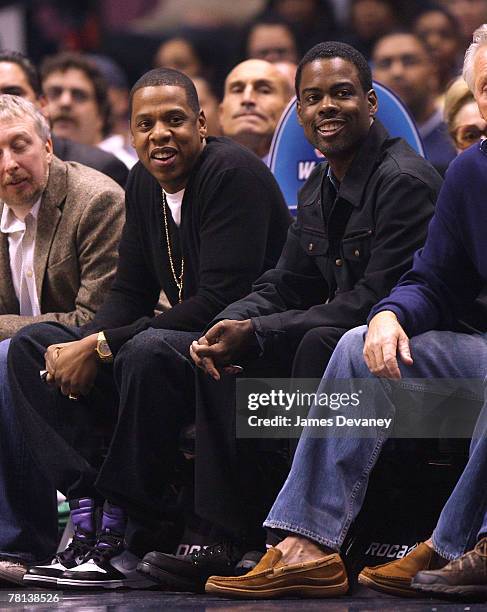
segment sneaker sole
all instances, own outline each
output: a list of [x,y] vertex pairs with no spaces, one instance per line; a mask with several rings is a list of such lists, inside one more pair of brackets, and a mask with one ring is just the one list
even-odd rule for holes
[[142,560],[138,565],[137,570],[141,574],[149,576],[163,586],[168,590],[174,589],[179,592],[191,592],[204,593],[205,587],[204,583],[201,584],[186,578],[172,574],[152,564]]
[[61,588],[68,586],[72,588],[88,589],[117,589],[121,588],[132,589],[140,589],[153,588],[158,585],[148,583],[147,579],[141,578],[140,579],[135,578],[131,579],[109,580],[99,580],[95,581],[87,580],[61,579],[57,579],[57,586]]
[[359,574],[358,579],[359,584],[360,584],[376,591],[401,597],[408,597],[413,598],[419,596],[418,592],[409,587],[403,587],[388,585],[376,581],[362,574]]
[[245,599],[254,599],[278,597],[293,595],[311,598],[320,598],[344,595],[348,592],[349,588],[348,580],[340,584],[322,586],[310,585],[296,585],[282,586],[271,588],[241,589],[230,587],[226,587],[207,582],[205,589],[206,593]]
[[476,598],[487,598],[487,586],[483,585],[462,585],[458,586],[438,585],[432,585],[414,584],[414,590],[422,592],[455,597]]
[[31,574],[25,574],[23,578],[22,584],[28,583],[33,586],[35,585],[42,586],[48,585],[49,587],[57,584],[58,577],[53,577]]

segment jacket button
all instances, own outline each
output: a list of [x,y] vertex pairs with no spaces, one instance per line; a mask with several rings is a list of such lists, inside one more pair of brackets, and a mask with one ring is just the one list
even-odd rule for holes
[[312,251],[314,247],[314,244],[313,243],[309,243],[308,248],[309,251]]
[[343,263],[342,259],[339,258],[335,260],[335,264],[337,267],[341,267],[343,264]]
[[357,257],[361,256],[360,255],[360,253],[359,249],[357,249],[354,251],[354,255]]

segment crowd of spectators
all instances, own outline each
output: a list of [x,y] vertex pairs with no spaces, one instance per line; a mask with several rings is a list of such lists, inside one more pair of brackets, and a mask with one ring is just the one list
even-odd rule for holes
[[295,66],[306,50],[324,39],[348,42],[362,53],[371,64],[374,78],[392,89],[403,101],[418,125],[428,157],[442,175],[456,152],[442,116],[445,91],[452,80],[459,75],[464,52],[474,29],[487,20],[487,2],[483,0],[443,0],[423,2],[416,0],[406,3],[395,0],[350,0],[343,2],[328,0],[256,0],[237,7],[224,2],[214,2],[209,6],[194,0],[186,2],[183,8],[176,3],[145,0],[130,3],[119,11],[111,1],[65,4],[52,0],[36,0],[26,6],[27,54],[38,66],[53,54],[65,51],[86,54],[102,73],[107,82],[111,109],[112,133],[100,135],[101,148],[115,153],[130,167],[136,158],[130,146],[127,128],[127,103],[129,86],[148,68],[163,66],[180,70],[195,80],[209,121],[210,134],[218,135],[222,131],[217,116],[217,107],[223,96],[227,76],[236,65],[246,59],[259,59],[278,64],[281,71],[287,71],[292,83]]

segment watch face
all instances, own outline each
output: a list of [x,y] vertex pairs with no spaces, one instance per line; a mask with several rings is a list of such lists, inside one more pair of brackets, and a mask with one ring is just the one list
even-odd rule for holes
[[102,340],[99,344],[98,349],[101,356],[106,357],[111,355],[111,353],[110,349],[106,340]]

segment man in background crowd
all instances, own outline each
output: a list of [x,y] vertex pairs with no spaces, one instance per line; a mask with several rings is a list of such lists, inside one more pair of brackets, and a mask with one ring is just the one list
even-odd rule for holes
[[256,22],[252,25],[248,33],[246,43],[246,57],[250,59],[259,59],[271,62],[286,61],[296,63],[299,59],[299,55],[296,38],[289,24],[284,21],[280,21],[275,19],[270,19]]
[[[27,57],[17,52],[0,51],[0,92],[13,95],[17,95],[28,100],[45,112],[45,99],[43,95],[39,77],[37,70]],[[128,175],[128,169],[120,160],[113,155],[93,146],[78,143],[66,138],[58,137],[52,133],[53,152],[57,157],[65,161],[75,161],[93,168],[109,176],[123,187]]]
[[473,32],[480,26],[487,21],[487,0],[439,0],[440,4],[450,11],[456,19],[460,26],[459,32],[464,42],[464,49],[471,41]]
[[442,114],[436,103],[438,92],[438,79],[430,52],[423,40],[411,33],[393,33],[380,38],[373,49],[373,75],[374,79],[390,88],[403,101],[417,124],[427,158],[442,175],[456,154],[448,135],[446,126],[443,121]]
[[225,82],[224,96],[220,106],[220,122],[223,135],[227,136],[251,150],[266,162],[274,132],[283,111],[293,93],[288,79],[268,61],[254,59],[245,61],[237,65],[228,75]]
[[53,132],[56,136],[69,139],[82,144],[106,148],[126,164],[127,156],[122,143],[117,146],[110,140],[112,128],[112,118],[107,83],[102,74],[93,61],[78,54],[65,52],[48,58],[42,63],[40,71],[42,87],[47,103],[47,112],[50,118]]

